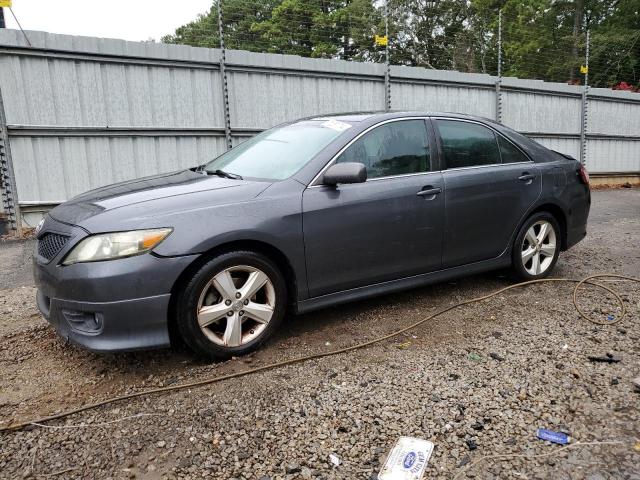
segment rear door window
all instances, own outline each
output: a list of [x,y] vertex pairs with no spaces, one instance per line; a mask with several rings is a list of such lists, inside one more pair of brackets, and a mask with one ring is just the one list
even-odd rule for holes
[[530,161],[528,157],[522,152],[512,143],[506,139],[499,135],[497,135],[502,161],[502,163],[509,163],[526,162]]
[[378,178],[431,171],[431,157],[425,122],[421,119],[390,122],[377,127],[365,134],[351,145],[338,157],[337,162],[357,162],[365,165],[368,178]]
[[475,123],[452,120],[435,120],[441,141],[445,164],[447,169],[496,164],[501,164],[500,150],[494,133],[491,129]]

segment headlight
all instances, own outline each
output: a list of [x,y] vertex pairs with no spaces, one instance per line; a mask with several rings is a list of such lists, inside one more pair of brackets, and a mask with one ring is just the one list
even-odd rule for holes
[[154,248],[172,232],[171,228],[142,230],[93,235],[86,238],[76,245],[66,257],[62,263],[64,265],[70,265],[76,263],[110,260],[120,258],[132,256],[147,252]]

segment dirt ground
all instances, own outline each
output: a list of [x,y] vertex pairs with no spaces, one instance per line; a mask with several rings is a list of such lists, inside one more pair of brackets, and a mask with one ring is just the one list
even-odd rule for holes
[[[55,476],[59,478],[325,478],[375,478],[384,457],[399,436],[414,436],[434,441],[435,447],[425,478],[477,478],[640,479],[640,395],[631,380],[640,375],[640,285],[627,282],[611,284],[621,295],[629,313],[616,325],[597,326],[579,318],[572,306],[570,284],[546,284],[507,292],[492,299],[449,312],[408,333],[360,351],[279,369],[205,387],[121,402],[22,431],[0,434],[0,478]],[[510,284],[504,271],[485,274],[288,319],[276,337],[252,356],[215,364],[205,364],[180,349],[98,356],[62,342],[36,311],[30,264],[33,241],[0,242],[0,427],[18,421],[33,419],[116,395],[159,386],[184,383],[358,343],[410,324],[442,307]],[[640,189],[595,190],[587,239],[561,256],[553,276],[579,278],[592,274],[609,272],[640,277]],[[612,296],[587,286],[578,300],[585,311],[600,319],[621,314]],[[559,447],[535,438],[538,426],[569,433],[575,442],[619,442],[557,451]],[[496,454],[549,455],[544,457],[493,459],[463,470],[483,456]],[[593,363],[587,356],[611,353],[620,358],[620,363]]]

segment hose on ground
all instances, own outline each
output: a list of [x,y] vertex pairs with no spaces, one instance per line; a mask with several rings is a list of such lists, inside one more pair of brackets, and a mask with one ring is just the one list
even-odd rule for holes
[[[246,376],[308,361],[341,354],[365,348],[392,338],[414,329],[419,326],[445,313],[463,306],[484,301],[507,291],[526,286],[536,284],[556,282],[561,283],[576,283],[572,298],[574,307],[581,317],[590,322],[602,325],[611,325],[619,322],[626,316],[626,307],[620,295],[609,287],[591,280],[599,278],[606,278],[640,283],[639,278],[615,274],[596,274],[584,278],[580,280],[568,278],[550,278],[527,281],[501,288],[490,293],[441,308],[434,313],[405,327],[376,338],[344,348],[294,358],[243,371],[187,383],[145,390],[118,396],[85,405],[42,418],[16,423],[0,428],[0,432],[14,431],[60,419],[79,413],[106,405],[134,398],[168,392],[205,386],[227,380]],[[580,309],[577,302],[578,290],[585,284],[595,286],[608,292],[615,297],[621,308],[621,312],[618,317],[610,321],[602,321],[591,318]]]

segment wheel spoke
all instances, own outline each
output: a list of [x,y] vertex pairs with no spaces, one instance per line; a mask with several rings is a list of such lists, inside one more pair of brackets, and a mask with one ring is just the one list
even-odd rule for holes
[[543,243],[549,232],[549,224],[547,223],[542,223],[540,226],[540,231],[539,231],[537,236],[538,242]]
[[535,246],[537,239],[534,228],[532,225],[527,231],[526,235],[526,239],[528,240],[530,246]]
[[214,276],[213,283],[216,289],[217,289],[224,299],[234,299],[235,297],[236,288],[234,284],[230,273],[227,269]]
[[540,255],[537,252],[533,255],[532,260],[532,264],[531,269],[534,275],[541,273]]
[[257,292],[267,283],[268,279],[267,275],[260,271],[252,271],[249,275],[245,283],[240,290],[242,300],[243,299],[250,299]]
[[535,247],[531,246],[530,245],[527,249],[522,252],[522,258],[523,264],[526,264],[529,260],[534,255],[536,251]]
[[241,345],[242,337],[242,324],[240,318],[236,312],[231,316],[227,316],[227,322],[226,327],[223,338],[223,341],[226,346],[230,346],[232,347]]
[[198,322],[201,327],[206,327],[212,323],[226,316],[229,307],[224,304],[224,301],[216,304],[208,306],[202,306],[198,312]]
[[555,253],[556,247],[555,243],[548,243],[550,244],[545,244],[541,245],[541,249],[540,253],[546,256],[547,257],[552,257]]
[[260,323],[265,324],[269,322],[273,314],[274,309],[272,306],[265,304],[261,304],[253,302],[249,302],[244,308],[245,315],[254,320]]

